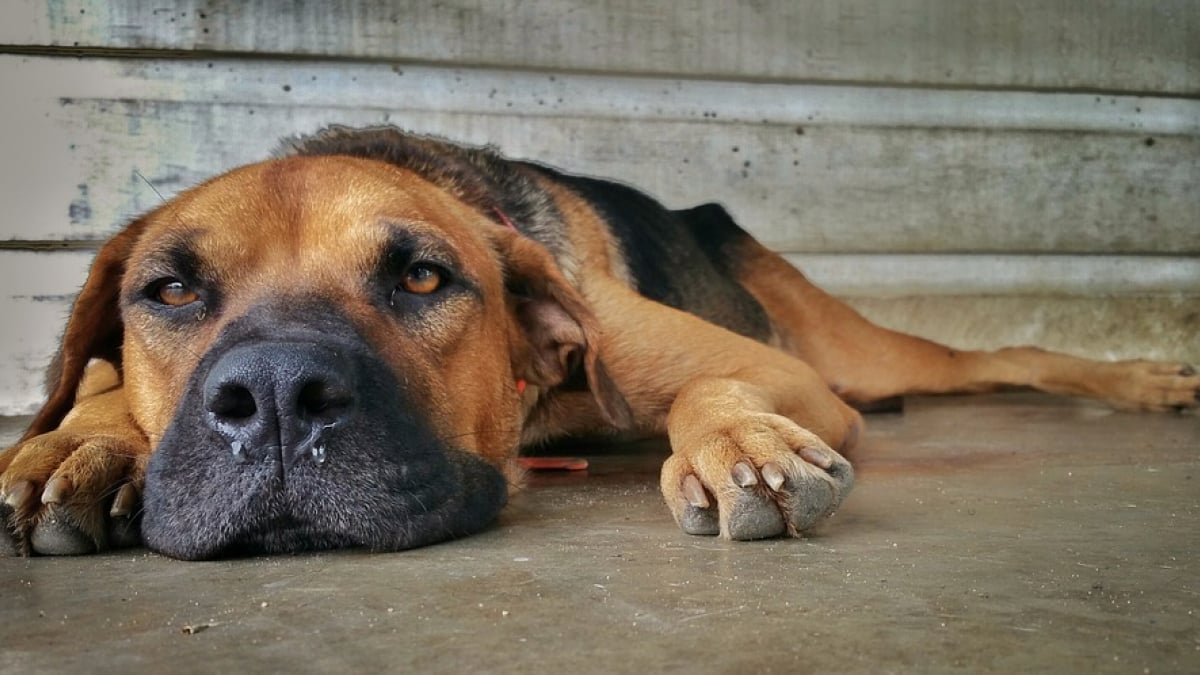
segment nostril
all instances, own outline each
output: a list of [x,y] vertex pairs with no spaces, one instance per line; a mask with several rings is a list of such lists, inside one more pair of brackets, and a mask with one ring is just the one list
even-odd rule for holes
[[349,389],[344,386],[323,381],[310,381],[301,388],[297,401],[297,408],[302,417],[310,419],[326,419],[331,420],[341,417],[351,406],[353,398]]
[[245,386],[234,384],[228,384],[220,387],[215,395],[210,399],[209,406],[210,411],[220,417],[232,421],[242,421],[253,417],[257,413],[258,408],[253,395]]

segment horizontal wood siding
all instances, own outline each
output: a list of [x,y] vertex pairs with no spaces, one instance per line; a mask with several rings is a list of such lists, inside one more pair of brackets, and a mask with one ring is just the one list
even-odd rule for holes
[[1200,94],[1200,13],[1194,0],[1042,0],[1035,2],[992,0],[760,0],[751,3],[722,0],[378,0],[344,2],[259,0],[220,1],[100,0],[7,0],[9,21],[0,23],[0,43],[12,45],[222,51],[489,65],[507,67],[702,76],[726,79],[810,80],[974,87],[1105,90],[1174,94]]
[[[92,59],[84,63],[44,57],[0,56],[0,68],[11,75],[0,114],[23,122],[15,153],[0,159],[0,201],[17,206],[24,218],[0,223],[0,239],[98,237],[159,199],[232,166],[263,159],[284,135],[309,132],[325,124],[393,124],[481,144],[492,142],[514,157],[531,158],[583,173],[612,177],[641,186],[675,207],[711,200],[724,202],[753,233],[781,251],[929,252],[934,251],[1200,253],[1200,190],[1195,189],[1200,148],[1200,102],[1083,95],[1031,96],[1016,108],[1009,94],[994,92],[876,92],[866,89],[518,74],[427,67],[399,71],[391,66],[262,62]],[[1090,130],[1069,127],[1080,118],[1090,120]]]
[[40,401],[43,370],[97,244],[125,221],[218,172],[267,157],[281,136],[311,132],[326,124],[388,124],[502,148],[506,154],[637,184],[673,207],[722,201],[746,228],[875,321],[972,349],[1027,342],[1099,358],[1145,356],[1200,361],[1200,27],[1200,3],[1184,0],[1158,2],[890,0],[707,1],[527,0],[420,2],[106,2],[11,0],[0,7],[0,116],[6,126],[0,163],[0,415],[28,412]]

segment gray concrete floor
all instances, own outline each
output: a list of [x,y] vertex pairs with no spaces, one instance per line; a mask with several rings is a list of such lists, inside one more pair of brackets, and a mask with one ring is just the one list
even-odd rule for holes
[[655,487],[661,444],[635,456],[628,447],[593,455],[587,474],[539,474],[493,528],[473,538],[398,554],[331,553],[204,563],[179,563],[139,550],[81,558],[0,559],[0,670],[7,672],[339,671],[344,670],[570,672],[598,671],[781,672],[1200,672],[1200,419],[1193,416],[1115,414],[1096,405],[1023,395],[909,400],[905,415],[875,416],[857,458],[859,485],[841,512],[809,539],[737,543],[683,535],[672,524]]

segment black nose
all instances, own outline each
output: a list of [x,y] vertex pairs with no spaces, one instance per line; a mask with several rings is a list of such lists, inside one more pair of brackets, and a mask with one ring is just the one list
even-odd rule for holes
[[262,342],[233,348],[221,356],[211,368],[204,382],[204,404],[210,426],[227,440],[233,457],[242,462],[260,461],[270,457],[279,459],[281,470],[288,470],[299,460],[308,458],[319,464],[326,460],[322,434],[350,417],[355,406],[353,379],[349,363],[333,351],[320,345],[286,342]]

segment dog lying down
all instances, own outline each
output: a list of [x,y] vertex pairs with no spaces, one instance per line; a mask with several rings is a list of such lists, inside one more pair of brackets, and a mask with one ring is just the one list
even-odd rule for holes
[[634,188],[391,128],[333,128],[286,143],[276,158],[216,176],[130,223],[101,248],[74,306],[49,375],[49,398],[19,443],[0,455],[0,494],[5,510],[0,546],[11,554],[72,554],[138,543],[180,559],[341,547],[398,550],[465,535],[491,524],[518,478],[518,448],[569,435],[620,432],[667,435],[673,452],[660,471],[665,503],[683,532],[742,540],[799,534],[823,520],[845,500],[855,476],[845,455],[863,432],[856,406],[911,393],[980,392],[1016,386],[1100,399],[1122,409],[1165,410],[1197,407],[1200,377],[1185,364],[1142,361],[1101,363],[1021,346],[992,352],[962,351],[874,326],[753,239],[716,203],[671,211]]

